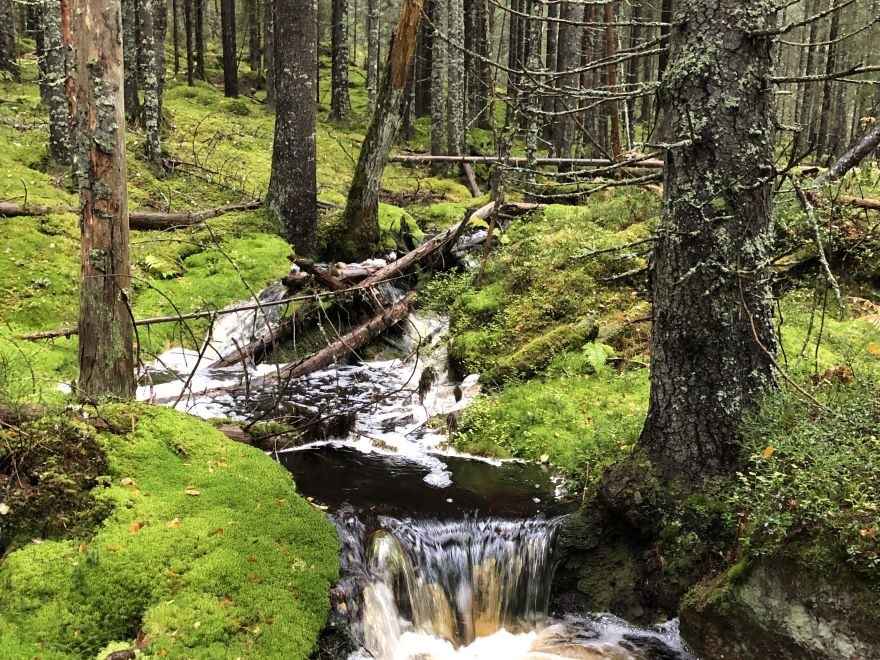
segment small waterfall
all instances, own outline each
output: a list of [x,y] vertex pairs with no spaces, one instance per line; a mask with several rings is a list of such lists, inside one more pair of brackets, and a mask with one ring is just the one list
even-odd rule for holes
[[402,520],[380,516],[377,527],[371,532],[348,516],[346,522],[337,521],[344,544],[343,554],[349,561],[344,572],[357,575],[361,593],[357,603],[349,607],[365,649],[376,658],[410,657],[404,649],[412,634],[430,637],[453,648],[463,646],[503,630],[512,633],[523,633],[533,630],[545,621],[551,580],[555,569],[554,550],[559,519],[541,520],[468,519],[451,522]]

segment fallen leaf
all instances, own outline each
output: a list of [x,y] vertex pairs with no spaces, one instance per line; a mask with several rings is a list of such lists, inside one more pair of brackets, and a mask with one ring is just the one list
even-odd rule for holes
[[286,505],[287,500],[286,498],[284,498],[277,500],[278,507],[279,506],[283,506],[285,503]]
[[4,503],[0,503],[0,515],[5,515],[9,514],[11,510],[8,504]]
[[188,487],[185,491],[186,495],[191,496],[199,496],[201,495],[200,491],[193,487]]
[[193,628],[196,629],[200,627],[201,626],[201,622],[199,621],[195,621],[193,624]]
[[135,484],[135,480],[134,479],[129,477],[126,477],[121,480],[121,484],[124,486],[127,486]]
[[134,522],[128,528],[131,533],[136,533],[141,530],[142,527],[140,523],[136,522]]
[[768,446],[762,453],[763,458],[768,459],[766,458],[770,458],[773,455],[776,450],[773,446]]
[[541,455],[539,459],[541,463],[546,463],[549,459],[550,458],[549,454],[545,453]]
[[87,548],[86,544],[80,544],[78,548],[79,553],[83,553],[85,552]]
[[865,529],[860,529],[860,535],[864,538],[870,538],[874,539],[877,538],[878,532],[878,525],[873,525],[872,527]]
[[180,577],[178,576],[180,575],[173,571],[169,570],[166,573],[167,577],[174,579],[175,578]]
[[249,563],[253,564],[258,562],[258,560],[256,557],[250,556],[252,557],[248,557],[246,561]]
[[166,527],[173,528],[180,527],[182,523],[181,519],[176,517],[171,520],[167,522],[166,523]]
[[872,341],[868,344],[867,349],[867,354],[874,356],[880,355],[880,347],[877,343]]

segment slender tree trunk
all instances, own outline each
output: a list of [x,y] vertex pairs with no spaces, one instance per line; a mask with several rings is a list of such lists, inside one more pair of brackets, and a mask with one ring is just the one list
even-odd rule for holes
[[367,85],[369,109],[369,116],[372,116],[375,107],[378,84],[380,39],[379,34],[380,23],[379,8],[379,0],[368,0],[367,9],[368,13],[367,20]]
[[[609,61],[606,71],[607,84],[609,91],[613,93],[617,92],[617,79],[618,63],[613,61],[616,55],[616,42],[617,38],[615,25],[617,17],[616,9],[617,3],[605,4],[603,18],[605,25],[605,56]],[[616,158],[621,152],[620,108],[618,100],[612,100],[607,105],[607,110],[610,117],[610,144],[612,156]]]
[[172,32],[173,54],[173,65],[174,75],[177,76],[180,70],[179,33],[179,0],[172,0]]
[[553,152],[556,157],[565,158],[571,157],[574,144],[576,120],[572,112],[577,106],[576,98],[580,76],[576,73],[570,73],[580,64],[581,36],[583,28],[576,24],[583,21],[584,9],[582,5],[567,2],[560,5],[559,18],[568,22],[560,23],[558,31],[558,52],[556,68],[559,82],[559,94],[556,105],[556,112],[561,114],[555,117],[552,134]]
[[146,158],[153,173],[157,175],[163,172],[160,138],[161,117],[158,50],[161,46],[164,51],[164,40],[157,40],[156,20],[161,3],[156,0],[141,0],[138,13],[140,38],[138,45],[139,78],[143,88],[144,98],[142,110],[143,123],[146,135],[145,150]]
[[80,203],[81,259],[79,322],[79,366],[78,389],[81,396],[93,401],[107,396],[129,399],[134,393],[133,325],[130,303],[131,288],[125,153],[124,78],[120,0],[71,0],[70,14],[75,66],[72,89],[77,121]]
[[521,22],[518,14],[521,10],[523,0],[509,0],[509,5],[512,11],[508,13],[507,67],[508,67],[507,75],[505,123],[513,126],[518,108],[520,92],[519,87],[520,72],[522,65],[519,59],[520,53],[519,47],[520,43],[519,31],[521,27]]
[[448,72],[447,113],[448,143],[450,155],[460,155],[464,153],[465,143],[465,118],[466,106],[465,71],[465,60],[461,48],[464,41],[465,19],[465,13],[463,0],[448,0],[448,34],[450,41],[448,55]]
[[[661,34],[662,38],[660,44],[661,52],[659,53],[658,66],[658,80],[662,78],[667,66],[669,59],[670,38],[669,38],[671,27],[661,27]],[[672,21],[675,0],[662,0],[660,15],[660,19],[662,23],[671,23]]]
[[222,55],[224,86],[224,96],[234,98],[238,96],[238,84],[235,5],[234,0],[221,0],[220,5],[222,41]]
[[4,71],[11,75],[15,81],[19,79],[20,71],[18,63],[12,0],[0,0],[0,34],[0,71]]
[[189,87],[194,85],[194,63],[193,40],[193,0],[182,0],[184,11],[184,24],[186,52],[187,83]]
[[[828,38],[829,44],[827,48],[825,75],[829,77],[824,83],[822,89],[821,104],[818,133],[818,155],[823,161],[830,162],[832,158],[829,147],[831,142],[830,129],[833,118],[831,114],[832,96],[835,83],[829,78],[835,71],[836,65],[837,44],[835,42],[839,35],[840,17],[841,11],[833,11],[831,17]],[[835,7],[839,4],[838,0],[831,0],[831,8]]]
[[258,87],[261,82],[262,55],[261,42],[260,9],[260,0],[247,0],[248,34],[248,61],[250,68],[256,79],[256,83]]
[[653,306],[650,408],[638,446],[650,459],[661,482],[672,479],[695,482],[708,475],[727,472],[739,457],[739,423],[760,392],[773,383],[771,364],[775,348],[769,270],[772,237],[771,212],[774,149],[771,38],[753,36],[773,19],[776,0],[757,0],[744,5],[740,0],[685,0],[678,3],[669,64],[660,92],[662,138],[669,144],[682,144],[667,151],[662,215],[651,265]]
[[140,0],[122,0],[122,26],[123,38],[125,114],[129,124],[135,124],[141,116],[138,80],[140,29]]
[[332,0],[331,37],[331,117],[337,121],[347,121],[351,110],[348,83],[349,52],[348,41],[348,0]]
[[283,228],[287,239],[301,256],[312,256],[315,249],[317,221],[316,142],[316,105],[314,101],[314,89],[316,82],[315,54],[317,46],[317,0],[275,0],[275,60],[284,64],[275,70],[276,119],[271,174],[267,196],[267,207]]
[[431,18],[433,26],[431,84],[431,115],[430,150],[432,155],[445,155],[449,153],[446,115],[447,111],[446,88],[448,69],[448,50],[445,38],[447,29],[447,19],[448,11],[447,0],[433,0],[431,4],[432,13]]
[[[432,40],[433,36],[428,26],[423,26],[419,33],[415,62],[415,112],[417,117],[430,115],[431,107],[431,81],[432,59]],[[426,0],[424,11],[426,15],[431,16],[431,0]],[[377,70],[373,70],[373,78],[377,78]],[[372,4],[378,0],[368,0]],[[375,97],[375,87],[373,87],[373,97]]]
[[[546,83],[550,86],[556,87],[551,76],[555,75],[557,68],[557,46],[559,23],[555,21],[559,16],[559,4],[552,3],[547,6],[548,19],[552,19],[547,23],[546,32],[545,61],[545,67],[549,74]],[[555,109],[555,96],[547,89],[543,101],[543,112],[548,116],[544,123],[543,130],[543,136],[545,140],[551,140],[552,134],[553,120],[549,117]],[[551,142],[551,151],[553,151]]]
[[[815,84],[805,83],[800,86],[800,96],[796,119],[803,129],[796,135],[793,144],[794,153],[800,153],[805,146],[803,142],[814,143],[816,126],[811,125],[815,94]],[[810,25],[808,36],[808,41],[811,45],[806,48],[806,56],[805,75],[810,76],[816,74],[818,55],[818,46],[813,45],[818,39],[819,21],[813,21]],[[805,13],[812,16],[819,12],[820,0],[813,0],[805,5]]]
[[378,218],[378,200],[382,176],[393,142],[401,121],[401,110],[405,93],[407,78],[412,65],[422,13],[423,0],[404,0],[399,19],[393,32],[383,77],[377,99],[377,107],[367,128],[343,216],[351,251],[360,254],[370,253],[376,249],[379,237]]
[[[628,47],[630,51],[634,51],[640,46],[642,38],[643,5],[641,1],[633,2],[630,17],[633,24],[630,29]],[[649,58],[644,57],[630,59],[627,65],[627,74],[628,92],[634,92],[639,82],[639,67],[642,61]],[[636,98],[629,98],[626,102],[628,108],[627,112],[630,119],[629,142],[635,142],[635,129],[636,115],[635,110]]]
[[206,0],[193,0],[194,59],[194,76],[201,80],[207,80],[205,68],[205,50],[204,23]]
[[264,33],[264,59],[266,94],[266,101],[269,106],[274,106],[275,102],[275,53],[276,51],[274,35],[275,31],[275,0],[263,0],[263,5],[264,17],[263,21]]
[[62,21],[61,2],[57,0],[44,0],[41,4],[41,30],[43,45],[43,57],[42,68],[44,72],[40,80],[41,95],[47,107],[49,118],[49,159],[59,165],[70,165],[72,156],[71,135],[71,120],[67,86],[71,65],[69,49],[65,46],[62,31]]

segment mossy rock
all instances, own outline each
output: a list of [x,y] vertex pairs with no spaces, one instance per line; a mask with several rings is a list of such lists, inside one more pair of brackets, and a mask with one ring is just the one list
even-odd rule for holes
[[846,567],[845,558],[841,557],[836,573],[822,571],[791,558],[781,557],[756,559],[730,573],[716,586],[702,590],[698,597],[689,599],[681,613],[681,628],[684,638],[700,657],[753,659],[778,658],[782,660],[874,658],[880,645],[880,604],[877,592],[871,589],[861,577]]

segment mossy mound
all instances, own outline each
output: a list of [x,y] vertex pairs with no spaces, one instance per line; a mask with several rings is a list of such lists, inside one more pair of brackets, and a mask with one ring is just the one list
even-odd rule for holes
[[138,406],[101,408],[98,413],[114,430],[100,435],[108,454],[108,476],[91,493],[111,511],[92,537],[30,544],[10,554],[0,568],[0,657],[21,658],[92,657],[109,649],[139,645],[142,657],[309,657],[328,614],[328,589],[338,572],[338,539],[324,515],[297,496],[288,472],[260,451],[231,441],[209,425],[167,409]]

